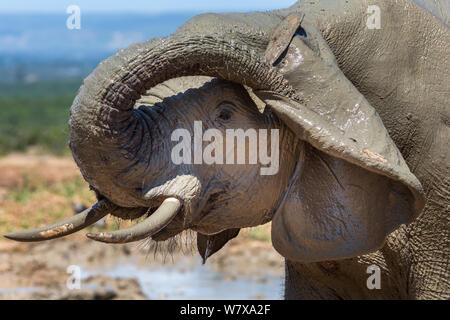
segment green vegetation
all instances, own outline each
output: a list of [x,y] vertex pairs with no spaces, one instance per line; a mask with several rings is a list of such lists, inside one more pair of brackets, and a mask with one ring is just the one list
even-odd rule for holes
[[67,80],[63,81],[38,82],[31,84],[0,84],[0,155],[13,151],[23,151],[32,146],[37,146],[48,152],[56,154],[64,154],[68,153],[68,131],[67,124],[69,117],[69,110],[77,91],[81,84],[81,80]]

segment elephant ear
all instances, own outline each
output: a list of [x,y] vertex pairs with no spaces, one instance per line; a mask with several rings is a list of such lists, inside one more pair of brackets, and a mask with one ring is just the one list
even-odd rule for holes
[[424,204],[423,190],[419,181],[410,171],[401,154],[389,135],[376,111],[338,68],[333,55],[327,44],[313,27],[302,24],[302,35],[295,34],[276,65],[297,91],[302,101],[296,101],[272,92],[254,90],[255,95],[265,102],[305,145],[287,192],[272,221],[272,241],[276,250],[288,259],[304,262],[311,262],[347,258],[375,251],[383,245],[386,236],[402,224],[411,222],[422,211]]
[[208,258],[218,251],[229,241],[234,238],[239,234],[240,230],[239,228],[232,228],[234,229],[229,229],[213,235],[204,235],[200,233],[197,233],[197,248],[199,253],[202,258],[203,264],[205,263]]

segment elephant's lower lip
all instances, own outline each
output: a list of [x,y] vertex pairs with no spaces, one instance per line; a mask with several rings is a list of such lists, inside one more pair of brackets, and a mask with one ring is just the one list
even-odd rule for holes
[[153,235],[151,237],[152,240],[159,241],[163,241],[167,240],[184,231],[186,228],[184,225],[182,215],[179,213],[170,223]]
[[170,224],[167,226],[159,231],[151,237],[153,239],[151,240],[160,241],[164,241],[169,239],[182,232],[184,230],[182,229],[174,229],[170,230],[170,228],[168,228]]

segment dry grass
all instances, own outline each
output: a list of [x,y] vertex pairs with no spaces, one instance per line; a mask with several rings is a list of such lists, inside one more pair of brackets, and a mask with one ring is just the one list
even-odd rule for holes
[[54,222],[70,216],[74,214],[71,203],[80,202],[87,205],[95,201],[94,195],[89,189],[87,184],[82,178],[76,166],[71,158],[59,158],[41,155],[23,154],[13,154],[0,159],[0,234],[23,228],[36,227]]

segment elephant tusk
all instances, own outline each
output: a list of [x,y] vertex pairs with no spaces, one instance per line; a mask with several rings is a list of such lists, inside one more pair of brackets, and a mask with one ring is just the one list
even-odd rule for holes
[[89,208],[74,216],[49,226],[34,229],[26,230],[10,233],[3,236],[9,239],[24,242],[29,242],[49,240],[65,236],[73,233],[93,224],[102,218],[115,208],[115,205],[105,199],[103,199],[98,202]]
[[149,237],[167,226],[177,214],[181,207],[181,201],[172,197],[164,200],[163,202],[157,210],[143,221],[129,228],[111,232],[91,233],[86,234],[87,237],[94,240],[107,243],[124,243],[136,241]]

